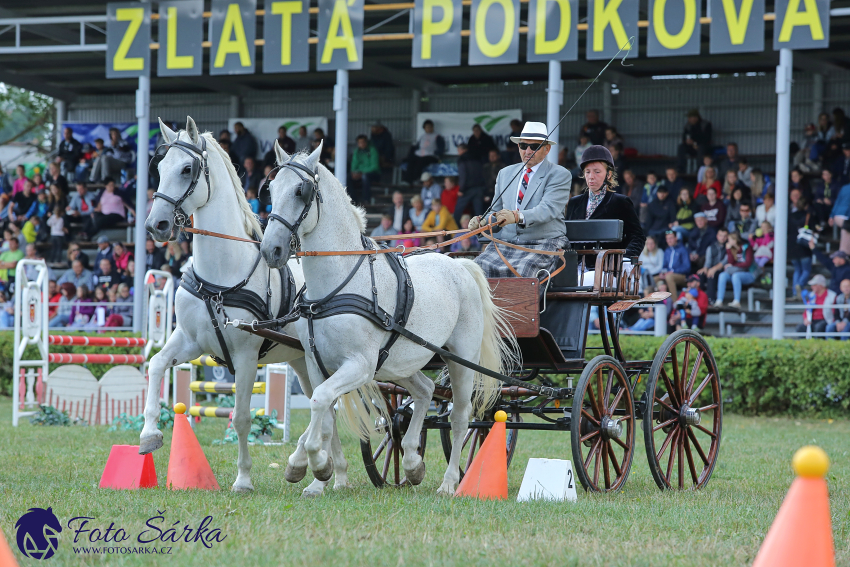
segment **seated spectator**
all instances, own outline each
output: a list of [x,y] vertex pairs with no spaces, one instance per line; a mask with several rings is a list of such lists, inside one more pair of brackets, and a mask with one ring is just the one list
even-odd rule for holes
[[92,303],[94,308],[94,312],[85,328],[90,329],[94,329],[105,326],[107,320],[111,313],[111,308],[107,305],[109,301],[107,294],[111,289],[100,287],[95,287],[92,294]]
[[242,162],[244,167],[244,171],[242,175],[242,185],[244,190],[253,189],[258,190],[264,179],[263,170],[257,166],[255,158],[251,156],[246,156]]
[[63,194],[68,192],[68,181],[60,172],[60,168],[58,164],[54,163],[50,163],[48,166],[48,170],[44,178],[44,182],[47,188],[51,188],[51,186],[55,185],[60,189]]
[[746,158],[742,157],[739,162],[738,165],[737,175],[739,180],[747,189],[746,193],[750,194],[750,190],[752,186],[752,168],[750,167]]
[[802,299],[802,291],[811,274],[812,268],[812,253],[807,244],[800,244],[798,237],[799,231],[808,225],[811,217],[808,205],[800,190],[795,188],[789,191],[790,203],[788,217],[787,240],[787,257],[794,267],[792,282],[793,286],[792,290],[797,299]]
[[[646,182],[643,188],[643,192],[641,199],[639,214],[639,219],[642,224],[646,224],[647,210],[648,205],[656,196],[659,185],[658,178],[654,171],[648,171]],[[675,169],[672,169],[673,172],[675,176]]]
[[847,222],[850,217],[850,185],[841,188],[833,206],[828,222],[829,226],[836,226],[841,227],[840,240],[839,248],[844,251],[850,254],[850,223]]
[[423,224],[428,213],[428,209],[424,207],[423,199],[418,195],[414,195],[411,199],[411,204],[412,206],[409,210],[408,217],[412,220],[415,230],[420,231]]
[[829,289],[836,293],[840,292],[840,283],[845,279],[850,279],[850,264],[848,264],[849,255],[842,250],[835,251],[827,257],[820,249],[816,247],[814,241],[809,241],[809,247],[822,265],[828,269],[830,273],[830,282]]
[[[811,288],[811,292],[804,294],[804,302],[808,305],[829,307],[835,304],[837,298],[837,294],[826,287],[826,278],[819,274],[813,277],[808,283]],[[807,328],[811,326],[811,332],[816,333],[821,333],[826,332],[827,327],[834,323],[834,310],[830,308],[823,309],[814,309],[806,310],[803,314],[803,323],[797,326],[796,331],[799,333],[807,332]]]
[[639,182],[633,171],[627,168],[623,173],[623,182],[618,189],[618,191],[627,196],[632,200],[636,213],[640,213],[640,205],[643,194],[643,184]]
[[[372,237],[394,236],[400,234],[393,226],[393,217],[389,214],[382,214],[381,224],[372,231],[370,235]],[[388,241],[380,241],[379,244],[386,244],[391,247],[396,246],[396,240],[390,240]]]
[[55,316],[49,320],[49,328],[60,327],[64,327],[68,325],[70,321],[72,302],[76,295],[76,286],[70,282],[58,283],[61,295]]
[[524,124],[519,119],[511,119],[510,124],[511,132],[505,143],[506,147],[505,151],[501,153],[501,160],[507,165],[511,165],[520,162],[520,158],[517,143],[512,141],[511,137],[519,138]]
[[57,283],[61,286],[66,283],[70,283],[77,287],[84,285],[88,287],[92,284],[93,276],[92,272],[84,268],[82,263],[79,259],[72,261],[71,269],[65,271],[58,281]]
[[[579,179],[582,172],[578,168],[578,164],[580,164],[583,152],[593,144],[586,133],[582,133],[579,138],[579,144],[573,149],[573,159],[576,166],[571,172],[574,180]],[[519,133],[515,135],[519,138]]]
[[773,228],[769,222],[764,221],[758,229],[750,237],[750,243],[755,251],[754,255],[756,263],[762,268],[773,259],[773,251],[775,243]]
[[694,199],[704,204],[708,188],[714,188],[719,194],[722,187],[721,183],[717,179],[717,173],[715,167],[707,167],[704,173],[703,181],[697,184],[694,193]]
[[14,301],[10,299],[11,295],[7,295],[6,290],[0,290],[0,328],[14,328],[15,325],[14,314],[15,316]]
[[459,196],[460,189],[458,183],[458,178],[453,176],[445,176],[443,183],[443,190],[441,193],[440,200],[444,206],[448,209],[450,213],[454,213]]
[[89,182],[102,182],[106,183],[107,179],[119,178],[121,174],[122,170],[130,166],[133,160],[133,152],[128,142],[121,137],[119,129],[114,127],[109,130],[110,141],[111,147],[105,149],[104,153],[94,160],[91,172],[89,178]]
[[130,295],[130,287],[125,283],[121,283],[118,287],[117,295],[114,302],[119,305],[114,305],[111,310],[111,313],[107,319],[104,326],[109,327],[131,327],[133,319],[133,299]]
[[655,200],[649,203],[647,210],[646,235],[660,237],[669,230],[676,219],[676,203],[669,197],[668,188],[665,184],[658,188]]
[[35,207],[35,211],[34,216],[36,216],[42,221],[46,220],[48,214],[51,210],[48,198],[48,191],[43,191],[38,193]]
[[692,109],[687,114],[687,121],[682,136],[682,141],[678,149],[678,169],[679,173],[685,173],[687,165],[688,158],[695,158],[700,161],[704,155],[710,153],[712,144],[712,126],[710,122],[702,119],[698,110]]
[[718,191],[713,187],[707,188],[706,201],[702,206],[702,211],[706,216],[708,225],[716,230],[726,226],[726,207],[723,202],[718,199]]
[[353,153],[351,161],[351,179],[355,182],[359,182],[361,187],[359,198],[357,201],[363,204],[368,204],[372,201],[371,190],[372,184],[380,181],[381,171],[378,151],[370,144],[366,136],[361,134],[356,139],[357,147]]
[[639,260],[641,263],[641,277],[642,287],[646,296],[653,291],[654,285],[655,277],[661,273],[663,267],[664,253],[659,249],[655,236],[647,236],[644,249],[640,255]]
[[[507,164],[502,159],[500,153],[496,150],[489,151],[489,161],[483,166],[484,180],[484,204],[490,203],[494,195],[496,179],[498,174]],[[515,146],[517,145],[510,142]]]
[[722,189],[719,193],[725,199],[730,198],[736,188],[743,190],[745,186],[743,184],[739,179],[735,171],[731,170],[726,171]]
[[840,282],[840,289],[835,302],[836,306],[845,306],[836,310],[837,316],[832,323],[827,325],[826,332],[831,333],[844,333],[839,339],[843,341],[850,340],[850,279],[845,279]]
[[624,144],[622,136],[618,133],[615,127],[609,125],[605,130],[605,139],[604,143],[605,147],[614,145],[622,147]]
[[61,290],[54,279],[50,279],[48,283],[48,320],[52,319],[57,315],[58,309],[58,305],[62,297]]
[[652,307],[639,309],[639,314],[640,318],[630,327],[628,327],[628,331],[640,332],[653,331],[655,324],[655,313]]
[[[736,232],[741,235],[744,239],[749,240],[758,228],[757,220],[752,216],[751,205],[745,201],[738,206],[738,219],[730,221],[728,227],[730,232]],[[741,190],[739,188],[736,193]]]
[[123,243],[117,242],[113,247],[113,263],[118,274],[122,275],[122,276],[126,274],[128,263],[133,260],[134,256],[132,251],[125,247]]
[[82,252],[79,244],[75,243],[70,243],[66,255],[66,261],[68,266],[72,265],[73,261],[79,260],[84,268],[87,270],[91,270],[91,264],[88,255]]
[[705,318],[709,303],[709,298],[700,288],[700,278],[696,275],[690,275],[687,280],[687,287],[678,298],[674,306],[679,313],[679,317],[681,322],[681,328],[702,329],[705,325]]
[[[458,162],[458,193],[457,201],[454,207],[449,207],[455,216],[456,223],[460,224],[460,218],[467,210],[477,216],[484,213],[484,198],[485,190],[484,167],[481,161],[474,159],[466,144],[459,144],[457,148],[459,157]],[[445,191],[441,197],[442,201],[446,203]],[[495,148],[487,154],[497,153]]]
[[38,238],[40,230],[43,224],[41,220],[37,215],[32,215],[24,224],[21,231],[27,243],[35,243]]
[[661,272],[655,278],[656,283],[659,281],[665,281],[670,292],[673,297],[677,297],[677,286],[681,286],[685,284],[691,268],[688,251],[678,240],[677,233],[669,229],[665,235],[667,247],[664,253],[664,258]]
[[[473,252],[481,250],[480,242],[477,236],[470,236],[451,245],[450,250],[452,252]],[[464,230],[468,230],[471,217],[471,215],[465,214],[460,218],[459,227]]]
[[395,148],[392,135],[389,131],[380,121],[376,121],[371,127],[369,143],[377,151],[381,170],[392,170],[395,164]]
[[611,144],[613,145],[606,146],[611,154],[614,165],[616,171],[624,171],[628,168],[628,164],[623,154],[623,149],[622,145],[618,144]]
[[599,331],[600,327],[599,318],[599,310],[597,305],[592,305],[590,311],[588,320],[589,324],[588,328],[592,331]]
[[66,126],[63,130],[63,139],[58,148],[54,163],[57,165],[61,164],[62,168],[66,174],[73,173],[82,155],[82,146],[80,142],[74,138],[72,128]]
[[99,270],[92,278],[92,289],[102,288],[106,290],[114,288],[120,283],[122,279],[121,275],[114,271],[113,263],[108,259],[105,258],[99,261]]
[[28,181],[32,181],[26,176],[26,171],[24,166],[20,164],[16,166],[15,173],[15,178],[13,184],[12,197],[23,191],[25,183]]
[[392,195],[392,205],[383,213],[392,217],[393,221],[392,226],[398,234],[402,233],[405,222],[409,217],[408,212],[404,205],[404,195],[399,191],[394,191]]
[[[440,199],[433,199],[431,205],[431,209],[424,222],[422,228],[422,232],[448,231],[457,230],[458,226],[455,221],[453,216],[447,207],[443,205]],[[446,239],[442,236],[435,237],[435,240],[441,243]]]
[[674,195],[678,195],[683,185],[683,181],[679,179],[677,170],[673,167],[668,167],[665,173],[666,177],[660,184],[666,186],[669,194]]
[[716,231],[712,228],[708,226],[706,216],[703,212],[699,212],[694,215],[695,227],[689,232],[687,241],[690,261],[693,269],[697,269],[702,268],[705,264],[705,260],[706,252],[711,244],[716,241]]
[[755,202],[761,203],[766,196],[774,193],[774,188],[772,183],[766,178],[761,170],[755,167],[750,174],[750,189],[751,195]]
[[406,162],[407,166],[403,176],[405,181],[412,184],[414,180],[420,177],[424,169],[429,165],[438,162],[446,152],[445,141],[442,136],[435,132],[433,120],[428,119],[424,121],[422,126],[424,131],[417,140],[417,143],[411,146]]
[[815,172],[820,168],[817,163],[818,157],[818,151],[816,147],[818,142],[817,129],[813,123],[809,123],[804,126],[803,142],[799,150],[794,154],[792,163],[793,167],[798,168],[807,173]]
[[231,142],[228,140],[220,140],[219,144],[222,149],[229,157],[231,163],[236,171],[238,172],[240,167],[240,161],[237,155],[232,151],[231,146]]
[[33,185],[31,179],[25,179],[22,190],[18,193],[14,194],[11,201],[8,206],[9,213],[8,217],[11,221],[16,222],[21,225],[27,220],[35,214],[37,200],[37,196],[32,191]]
[[165,262],[165,254],[161,247],[157,246],[153,239],[147,238],[145,245],[146,254],[145,259],[145,271],[152,270],[159,270]]
[[426,209],[430,209],[431,201],[435,198],[441,198],[442,188],[433,179],[432,175],[428,172],[423,172],[420,177],[422,184],[422,188],[420,193],[423,205]]
[[[396,241],[397,245],[401,245],[407,248],[411,248],[420,246],[422,242],[422,238],[400,238]],[[402,230],[397,233],[401,236],[408,235],[418,232],[411,219],[412,218],[406,218]]]
[[790,176],[789,191],[796,189],[800,190],[801,194],[806,200],[807,203],[811,203],[812,199],[812,192],[807,180],[799,170],[796,169],[791,171]]
[[246,199],[250,206],[254,215],[259,215],[260,211],[260,202],[257,196],[257,190],[252,188],[246,189]]
[[184,252],[182,247],[177,242],[171,241],[166,245],[165,262],[165,267],[161,269],[171,272],[174,278],[178,278],[182,277],[181,269],[189,259],[189,255]]
[[93,196],[88,192],[86,184],[79,180],[76,184],[76,192],[72,197],[67,207],[66,211],[71,220],[80,223],[86,224],[94,210],[94,203]]
[[727,307],[738,309],[742,308],[740,302],[743,285],[749,285],[755,282],[759,275],[761,270],[754,260],[754,252],[749,243],[744,241],[738,233],[730,233],[726,244],[727,262],[718,279],[718,292],[714,307],[722,307],[727,283],[732,282],[734,299]]
[[699,208],[691,199],[690,193],[687,188],[683,188],[680,192],[676,205],[676,216],[671,226],[672,230],[677,232],[680,241],[684,243],[687,239],[690,232],[695,226],[694,215],[699,212]]
[[300,152],[304,152],[309,150],[311,146],[306,126],[301,125],[298,130],[298,137],[296,141],[296,151]]
[[768,193],[764,198],[763,203],[756,208],[756,219],[757,223],[769,222],[772,226],[775,225],[776,215],[774,195],[772,193]]
[[134,290],[135,270],[135,260],[132,259],[128,262],[125,274],[122,278],[122,282],[127,284],[130,289],[130,294],[132,295]]
[[19,261],[24,258],[24,254],[19,247],[19,242],[17,238],[10,238],[5,241],[9,249],[0,253],[0,287],[9,291],[11,284],[15,283],[16,271],[16,266]]
[[89,323],[95,311],[95,305],[91,301],[88,287],[86,285],[76,286],[76,296],[71,302],[68,327],[79,328],[85,328]]
[[46,187],[43,179],[40,173],[35,173],[32,178],[33,186],[33,193],[38,194],[45,190]]
[[125,210],[131,210],[115,192],[116,186],[114,180],[108,178],[103,192],[97,205],[89,218],[89,221],[84,229],[86,235],[92,236],[104,229],[111,228],[120,223],[125,221],[126,217]]
[[843,186],[850,183],[850,141],[841,143],[841,155],[835,160],[831,169],[834,177],[838,184]]
[[721,172],[733,171],[737,174],[741,158],[738,153],[738,145],[734,142],[729,142],[726,147],[726,157],[720,162],[719,167]]
[[[586,123],[580,128],[579,137],[583,136],[587,137],[592,145],[603,145],[605,138],[605,131],[608,125],[600,120],[598,110],[592,109],[586,112]],[[577,163],[580,163],[580,156],[579,154]]]
[[831,213],[834,200],[840,189],[832,180],[832,172],[826,169],[821,172],[821,180],[814,183],[813,190],[813,207],[818,216],[819,222],[827,223]]
[[9,216],[11,212],[11,207],[9,206],[11,199],[7,193],[0,193],[0,227],[5,226],[9,223]]
[[709,155],[705,155],[703,158],[703,165],[699,169],[697,173],[697,183],[702,183],[706,169],[710,167],[715,167],[713,156]]

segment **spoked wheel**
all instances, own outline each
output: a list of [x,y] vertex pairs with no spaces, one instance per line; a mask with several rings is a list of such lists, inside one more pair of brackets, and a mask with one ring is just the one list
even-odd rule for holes
[[707,484],[717,461],[722,425],[722,398],[717,366],[709,347],[702,336],[692,330],[681,330],[668,337],[655,356],[647,381],[647,402],[644,410],[643,425],[649,468],[659,488],[701,488]]
[[[413,402],[411,397],[393,393],[385,395],[390,418],[389,423],[382,417],[377,417],[376,432],[368,441],[361,440],[361,451],[367,474],[374,485],[380,489],[386,486],[399,487],[408,484],[402,465],[403,452],[401,445],[401,441],[407,431],[413,410],[412,406]],[[423,427],[420,436],[418,454],[424,458],[427,438],[427,430]]]
[[625,371],[619,362],[612,357],[604,355],[593,358],[583,371],[575,391],[571,415],[571,436],[573,463],[577,475],[585,490],[592,492],[615,492],[620,490],[628,478],[634,453],[635,441],[635,421],[633,396]]
[[[461,480],[472,462],[478,450],[483,443],[490,429],[478,428],[469,428],[464,436],[459,466]],[[518,429],[506,429],[506,438],[507,465],[510,466],[518,438]],[[441,442],[446,461],[449,462],[453,445],[452,432],[450,428],[440,428],[440,434]],[[440,421],[449,421],[451,407],[450,403],[443,401],[439,407]],[[507,411],[508,415],[508,422],[520,422],[521,418],[519,413]],[[487,412],[484,421],[493,421],[495,412],[500,408],[496,407]]]

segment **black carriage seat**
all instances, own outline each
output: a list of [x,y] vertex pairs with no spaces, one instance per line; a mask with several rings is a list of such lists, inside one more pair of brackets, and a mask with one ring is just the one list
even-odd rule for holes
[[624,226],[624,221],[617,219],[603,219],[599,220],[581,220],[565,221],[567,237],[571,244],[576,243],[588,243],[596,245],[602,243],[620,242],[623,238]]

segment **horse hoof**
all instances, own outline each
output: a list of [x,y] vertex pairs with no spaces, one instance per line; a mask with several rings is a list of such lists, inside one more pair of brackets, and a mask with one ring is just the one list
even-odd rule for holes
[[297,467],[290,464],[287,464],[284,475],[286,481],[290,483],[297,483],[301,481],[306,475],[307,467],[306,465]]
[[325,466],[320,469],[313,470],[314,477],[318,480],[324,482],[330,480],[333,473],[333,461],[332,457],[328,456],[327,461]]
[[323,494],[323,490],[312,490],[308,488],[303,491],[301,496],[306,499],[311,498],[320,498]]
[[139,454],[142,455],[149,454],[163,446],[163,437],[161,432],[156,435],[152,435],[140,438],[140,443]]
[[454,496],[455,490],[451,485],[444,482],[437,490],[437,495],[443,497],[450,497]]
[[410,484],[415,486],[420,484],[423,480],[425,476],[426,470],[424,461],[420,461],[420,465],[411,471],[406,471],[406,477]]
[[237,493],[250,493],[254,491],[254,489],[252,485],[244,486],[238,486],[234,484],[231,489],[232,492]]

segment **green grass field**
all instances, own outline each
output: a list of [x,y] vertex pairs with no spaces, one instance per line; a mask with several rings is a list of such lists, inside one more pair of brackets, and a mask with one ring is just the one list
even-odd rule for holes
[[[129,492],[97,489],[97,484],[112,444],[138,444],[138,434],[107,432],[106,427],[35,427],[26,422],[16,429],[11,427],[11,400],[0,397],[0,525],[16,554],[14,523],[29,507],[52,507],[63,526],[59,549],[45,565],[169,565],[237,566],[250,565],[444,565],[448,566],[567,565],[750,565],[793,478],[789,462],[795,450],[804,444],[819,444],[833,460],[828,477],[838,566],[850,564],[850,421],[725,417],[719,463],[707,488],[700,492],[658,492],[646,465],[641,434],[629,482],[621,493],[608,496],[580,494],[576,504],[484,502],[435,496],[446,465],[435,432],[429,436],[426,481],[417,488],[375,490],[364,472],[357,441],[346,434],[343,439],[353,490],[327,493],[322,499],[301,499],[300,493],[311,477],[294,486],[285,482],[282,468],[294,446],[252,446],[254,494],[234,495],[228,490],[235,477],[236,445],[212,445],[212,439],[223,437],[226,421],[206,418],[196,431],[222,489],[218,492],[173,492],[164,489],[170,445],[170,431],[165,433],[165,446],[154,454],[161,488]],[[68,520],[76,516],[95,517],[90,526],[105,529],[113,522],[131,535],[121,546],[133,545],[148,519],[164,512],[164,530],[175,522],[196,526],[208,514],[227,539],[208,550],[199,543],[156,544],[171,547],[172,556],[75,554]],[[509,475],[511,499],[516,497],[528,457],[571,458],[569,434],[522,431]],[[307,411],[297,411],[293,420],[293,434],[301,433],[308,419]],[[18,555],[21,566],[37,563]]]

